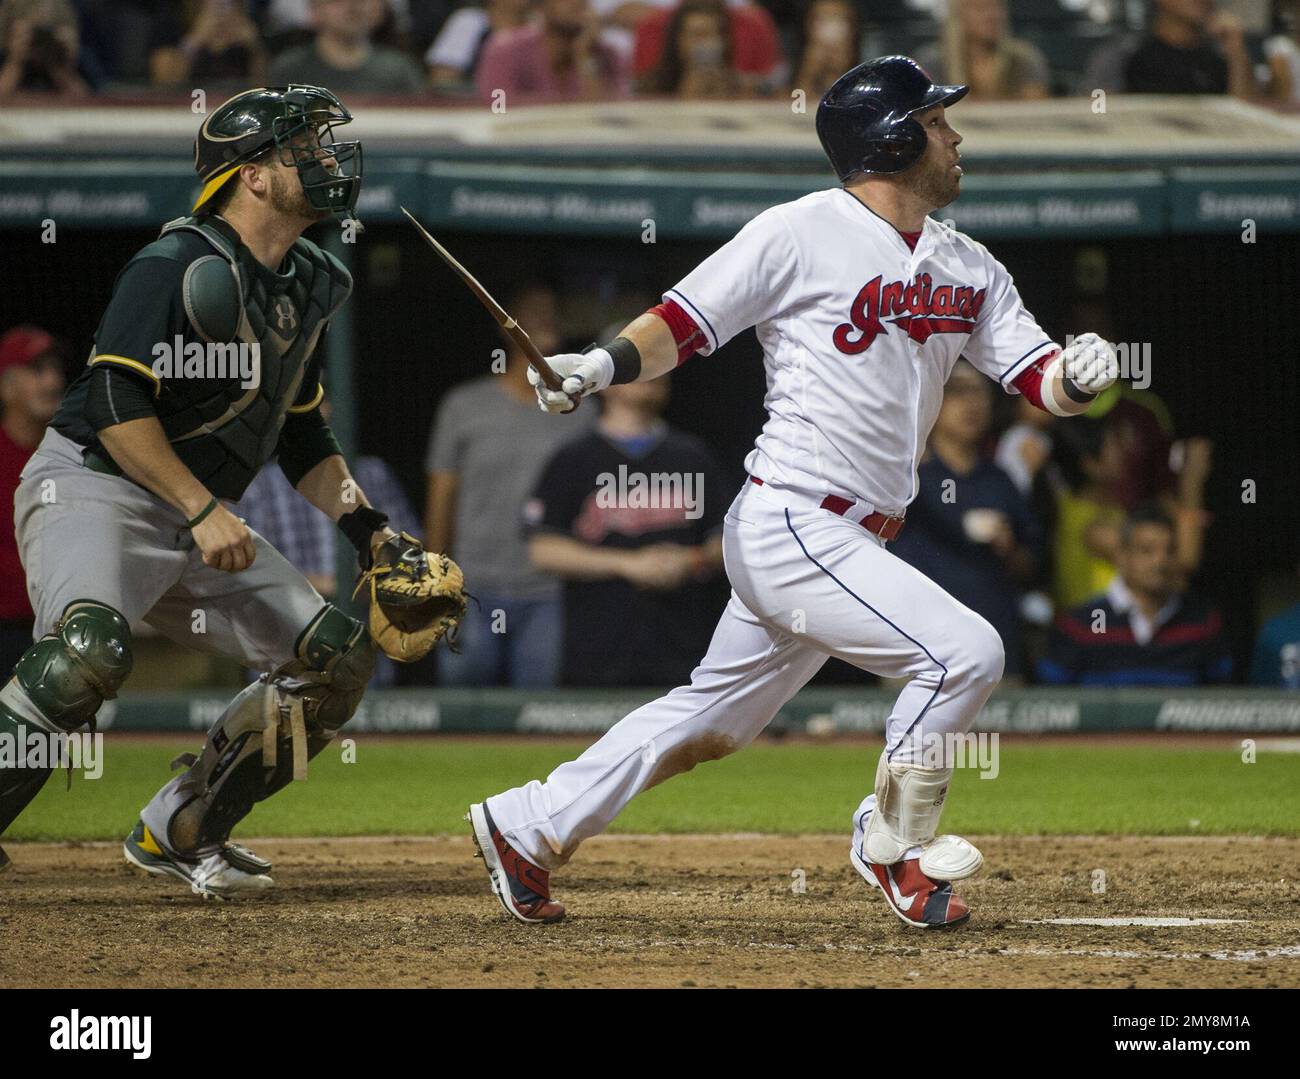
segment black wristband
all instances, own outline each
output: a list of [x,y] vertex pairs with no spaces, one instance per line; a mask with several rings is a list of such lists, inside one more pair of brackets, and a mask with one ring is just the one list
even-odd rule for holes
[[612,356],[614,372],[610,385],[630,383],[636,381],[642,371],[642,359],[636,345],[630,339],[620,336],[602,347]]
[[340,529],[357,550],[359,562],[363,569],[369,567],[371,560],[371,541],[373,534],[381,529],[387,524],[389,519],[387,515],[368,506],[359,506],[357,509],[341,516],[337,522]]
[[1073,401],[1081,404],[1088,403],[1094,400],[1097,395],[1083,390],[1076,385],[1072,379],[1062,373],[1061,381],[1062,387],[1069,398]]

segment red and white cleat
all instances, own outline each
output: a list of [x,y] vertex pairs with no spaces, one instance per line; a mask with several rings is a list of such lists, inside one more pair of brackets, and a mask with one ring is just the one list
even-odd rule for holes
[[951,882],[932,880],[920,870],[920,858],[910,858],[888,866],[865,861],[855,847],[851,852],[851,862],[867,882],[881,891],[891,910],[906,924],[914,928],[933,929],[955,927],[963,924],[970,918],[970,911],[964,900],[953,892]]
[[883,894],[891,910],[908,926],[925,929],[949,928],[961,925],[970,919],[970,911],[965,901],[952,890],[952,881],[965,879],[980,870],[984,857],[975,846],[959,836],[939,835],[924,845],[901,851],[903,855],[897,862],[873,861],[868,853],[867,836],[875,809],[876,794],[867,796],[854,815],[854,832],[850,852],[851,863],[864,879]]
[[495,825],[485,803],[472,804],[466,818],[471,824],[472,835],[479,855],[484,861],[489,873],[493,890],[508,914],[520,921],[528,923],[552,923],[560,921],[566,915],[564,906],[550,898],[549,873],[531,862],[514,850]]

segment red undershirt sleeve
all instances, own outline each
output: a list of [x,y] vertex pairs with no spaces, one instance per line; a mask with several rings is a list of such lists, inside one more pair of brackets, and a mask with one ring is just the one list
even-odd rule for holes
[[700,346],[707,344],[707,339],[703,332],[689,314],[673,300],[668,300],[649,309],[649,312],[659,316],[667,325],[676,344],[678,353],[677,366],[681,366]]
[[1049,411],[1043,402],[1042,389],[1043,373],[1045,366],[1058,355],[1060,351],[1053,351],[1037,360],[1013,379],[1011,383],[1032,405],[1044,411]]

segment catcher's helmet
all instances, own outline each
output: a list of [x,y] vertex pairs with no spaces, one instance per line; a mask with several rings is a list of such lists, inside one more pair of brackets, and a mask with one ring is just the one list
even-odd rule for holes
[[822,98],[816,116],[816,129],[825,152],[842,183],[858,173],[899,173],[913,166],[923,154],[928,138],[912,114],[939,105],[951,105],[965,96],[969,88],[963,85],[935,85],[915,61],[905,56],[887,56],[862,63],[839,78]]
[[[239,167],[273,149],[284,165],[297,167],[306,196],[313,208],[351,215],[360,190],[362,167],[360,142],[333,142],[333,128],[351,122],[352,116],[335,95],[323,88],[304,84],[247,90],[224,102],[205,119],[195,140],[195,167],[203,186],[191,213],[199,213],[223,185],[233,177]],[[326,161],[332,158],[335,165],[327,168]]]

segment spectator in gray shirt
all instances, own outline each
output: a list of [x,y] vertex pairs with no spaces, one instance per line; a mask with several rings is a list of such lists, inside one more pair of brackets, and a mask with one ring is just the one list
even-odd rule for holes
[[424,86],[424,75],[416,61],[397,50],[372,44],[371,35],[384,17],[384,6],[372,0],[311,0],[311,13],[316,29],[314,42],[284,52],[271,61],[267,80],[272,86],[299,83],[324,86],[339,94],[351,92],[391,94],[417,94]]
[[[444,396],[436,416],[427,458],[428,494],[425,531],[428,549],[447,552],[463,569],[468,591],[477,598],[460,629],[460,654],[443,651],[439,656],[439,683],[460,686],[505,685],[536,688],[553,685],[558,677],[562,635],[561,584],[531,566],[523,531],[524,509],[542,468],[560,445],[591,430],[598,410],[582,407],[559,422],[538,409],[523,353],[503,334],[504,370],[460,385]],[[560,346],[555,293],[545,286],[534,284],[515,290],[504,303],[543,354],[554,354]]]

